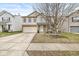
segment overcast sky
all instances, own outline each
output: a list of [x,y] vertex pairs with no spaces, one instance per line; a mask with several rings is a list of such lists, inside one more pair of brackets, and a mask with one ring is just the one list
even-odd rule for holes
[[32,11],[33,13],[33,10],[32,5],[34,4],[28,3],[0,3],[0,11],[5,10],[15,15],[17,15],[19,13],[24,16],[25,15],[27,15],[31,13]]
[[[20,15],[25,16],[33,12],[33,3],[0,3],[0,11],[5,10],[13,14],[14,15],[16,15],[20,13]],[[79,4],[77,4],[74,6],[79,6]],[[79,7],[78,7],[75,9],[79,9]]]

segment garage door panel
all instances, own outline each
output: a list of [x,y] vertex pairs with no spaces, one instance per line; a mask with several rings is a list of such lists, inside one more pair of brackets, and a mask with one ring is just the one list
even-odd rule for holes
[[37,32],[37,27],[23,27],[23,32]]
[[79,26],[71,26],[70,29],[71,32],[79,32]]

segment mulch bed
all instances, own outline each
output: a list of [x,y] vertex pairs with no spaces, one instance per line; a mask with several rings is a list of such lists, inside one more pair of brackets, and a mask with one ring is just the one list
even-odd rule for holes
[[27,51],[28,55],[31,56],[79,56],[79,51]]

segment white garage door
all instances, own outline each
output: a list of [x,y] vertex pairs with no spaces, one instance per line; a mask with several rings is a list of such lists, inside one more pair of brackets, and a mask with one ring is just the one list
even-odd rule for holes
[[23,32],[37,32],[37,27],[23,27]]
[[79,32],[79,26],[71,26],[70,28],[70,32]]

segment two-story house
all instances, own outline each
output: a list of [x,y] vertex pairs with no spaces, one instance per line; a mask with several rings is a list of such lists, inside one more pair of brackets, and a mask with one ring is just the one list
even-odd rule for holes
[[39,27],[41,28],[38,27],[38,23],[40,23],[40,25],[43,25],[45,22],[41,15],[41,14],[36,11],[34,11],[34,12],[30,14],[27,16],[22,16],[23,20],[22,28],[23,32],[37,32],[39,29],[40,31],[41,32],[45,31],[43,30],[43,26]]
[[4,11],[0,12],[0,32],[9,31],[7,32],[16,31],[22,31],[22,19],[20,15],[12,15],[12,14],[8,12],[3,10]]
[[66,25],[67,29],[67,32],[79,32],[79,10],[75,10],[77,11],[71,13],[71,14],[67,16],[67,22],[66,20],[67,27]]

